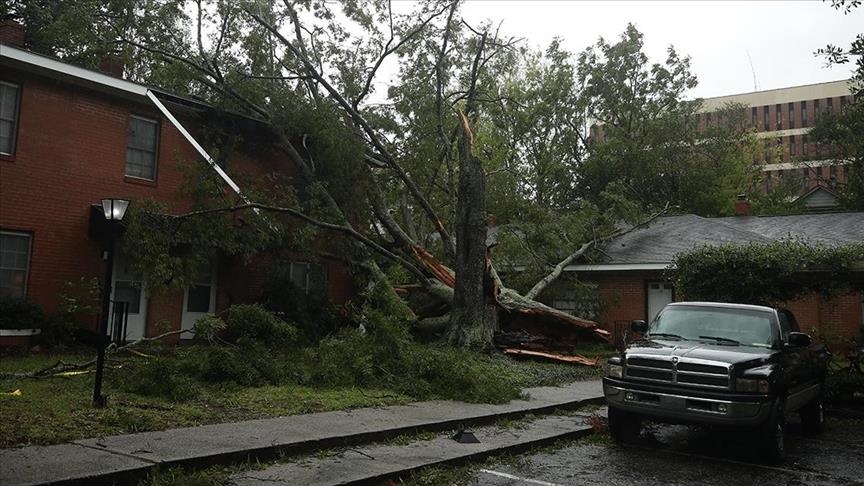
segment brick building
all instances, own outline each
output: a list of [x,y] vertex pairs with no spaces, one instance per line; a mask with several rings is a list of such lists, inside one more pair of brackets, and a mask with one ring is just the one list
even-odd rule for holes
[[[739,215],[719,218],[705,218],[690,214],[659,218],[650,225],[613,240],[604,250],[605,261],[588,264],[583,263],[567,266],[565,271],[577,272],[581,281],[593,283],[609,307],[600,317],[601,325],[612,332],[616,327],[629,326],[629,321],[638,319],[651,320],[665,304],[682,299],[671,283],[662,276],[676,254],[705,245],[769,242],[791,236],[830,246],[864,241],[864,213],[829,213],[766,217],[750,216],[746,201],[740,201],[737,208]],[[813,329],[825,334],[853,337],[859,336],[864,322],[864,294],[861,290],[828,298],[812,295],[786,304],[807,332]]]
[[[194,135],[204,132],[204,121],[216,111],[205,104],[131,82],[104,73],[86,70],[6,44],[0,44],[0,294],[30,299],[52,314],[58,309],[58,295],[66,282],[77,282],[82,276],[102,279],[106,268],[102,256],[103,243],[92,235],[94,205],[107,196],[135,201],[150,199],[164,202],[175,211],[182,211],[190,204],[181,194],[185,165],[204,163],[192,144],[157,105],[154,98]],[[173,329],[190,328],[197,318],[235,303],[253,300],[261,290],[262,272],[256,271],[255,263],[220,257],[210,268],[201,268],[195,284],[181,292],[151,295],[141,284],[141,277],[130,272],[128,262],[118,253],[114,268],[112,299],[129,303],[128,339],[155,335],[159,324],[169,323]],[[351,277],[342,263],[326,262],[314,266],[301,258],[291,268],[293,282],[308,291],[311,271],[316,268],[322,275],[332,301],[341,302],[351,296]],[[241,149],[231,155],[227,165],[229,173],[292,172],[291,162],[262,143],[250,150]],[[1,42],[19,42],[16,30],[3,25]],[[233,116],[240,126],[250,126],[257,131],[261,122]],[[16,334],[7,330],[0,332],[7,336]]]
[[769,191],[785,178],[801,174],[796,180],[802,181],[801,193],[804,194],[818,187],[827,189],[828,195],[834,186],[845,181],[845,167],[832,158],[831,148],[821,146],[810,140],[809,133],[822,115],[843,109],[854,100],[846,80],[837,81],[708,98],[704,100],[699,117],[700,130],[718,122],[718,111],[730,102],[745,105],[747,120],[764,144],[763,152],[756,155],[754,162],[761,165],[764,175],[764,190]]

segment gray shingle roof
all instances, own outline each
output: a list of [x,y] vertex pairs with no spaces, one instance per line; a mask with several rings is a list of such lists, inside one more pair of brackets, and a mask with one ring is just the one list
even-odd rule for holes
[[833,245],[856,242],[864,242],[864,212],[850,213],[830,213],[764,217],[739,217],[705,218],[691,214],[661,217],[648,226],[613,240],[604,251],[608,257],[603,263],[625,264],[630,263],[669,263],[677,253],[701,246],[731,243],[766,242],[789,237],[796,237],[809,242]]

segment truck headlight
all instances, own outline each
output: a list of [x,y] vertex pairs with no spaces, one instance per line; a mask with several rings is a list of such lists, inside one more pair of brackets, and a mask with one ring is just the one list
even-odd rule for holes
[[767,380],[763,379],[757,379],[737,378],[735,384],[735,390],[738,392],[767,394],[769,391],[769,385]]
[[623,366],[618,364],[611,364],[607,363],[606,368],[606,376],[614,378],[623,378]]

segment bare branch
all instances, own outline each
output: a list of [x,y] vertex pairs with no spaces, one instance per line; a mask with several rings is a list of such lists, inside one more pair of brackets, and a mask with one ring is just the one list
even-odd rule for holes
[[302,62],[307,70],[351,118],[358,127],[363,130],[372,145],[381,157],[402,181],[419,204],[441,235],[445,250],[451,255],[455,254],[455,247],[452,238],[428,200],[423,196],[416,184],[401,165],[400,166],[384,145],[375,131],[369,124],[333,86],[327,81],[306,56],[274,27],[259,16],[247,8],[245,12],[257,22],[272,32],[283,44],[290,51]]
[[[407,34],[403,36],[401,40],[392,47],[391,46],[394,40],[392,6],[389,2],[387,7],[390,8],[390,37],[367,77],[363,88],[352,104],[353,110],[357,110],[360,102],[368,95],[374,78],[383,61],[389,56],[400,49],[404,45],[425,29],[430,22],[441,15],[448,8],[444,8],[428,17],[428,18],[421,22],[419,26]],[[453,5],[458,4],[455,1]]]
[[668,203],[663,209],[653,214],[636,224],[626,229],[619,229],[600,237],[596,237],[580,246],[576,251],[572,253],[556,264],[552,271],[533,286],[523,297],[534,301],[540,293],[544,290],[561,275],[565,267],[569,265],[574,261],[596,245],[627,234],[648,224],[672,209]]
[[257,209],[271,212],[284,213],[314,226],[344,234],[361,243],[365,246],[388,259],[399,264],[424,282],[428,277],[412,263],[403,257],[388,250],[347,224],[338,224],[321,221],[309,216],[294,208],[281,207],[255,203],[249,203],[226,207],[195,211],[173,216],[176,219],[185,219],[210,214],[219,213],[234,212],[246,209]]

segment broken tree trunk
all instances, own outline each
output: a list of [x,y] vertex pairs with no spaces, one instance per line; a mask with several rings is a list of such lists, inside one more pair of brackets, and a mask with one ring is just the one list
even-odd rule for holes
[[451,325],[448,331],[448,341],[460,347],[481,348],[490,346],[497,323],[497,311],[493,309],[486,309],[487,298],[484,289],[487,262],[486,253],[487,220],[485,208],[485,174],[479,159],[472,154],[473,138],[466,116],[460,112],[463,132],[460,137],[460,149],[459,186],[457,203],[455,272],[458,277],[455,282]]

